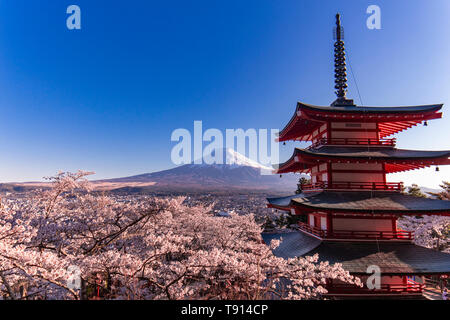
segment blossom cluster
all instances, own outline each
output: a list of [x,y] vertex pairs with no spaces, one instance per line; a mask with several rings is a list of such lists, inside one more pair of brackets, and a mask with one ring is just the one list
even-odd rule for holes
[[[80,171],[76,173],[60,173],[51,179],[52,189],[36,191],[28,201],[14,201],[2,199],[0,211],[0,297],[7,299],[232,299],[319,299],[326,291],[325,286],[327,279],[337,279],[343,282],[360,285],[359,279],[352,276],[339,265],[319,262],[317,256],[285,259],[274,256],[271,250],[279,244],[274,241],[269,247],[263,243],[261,237],[261,226],[255,222],[253,215],[240,215],[233,213],[226,217],[217,217],[211,211],[211,207],[199,205],[185,206],[183,197],[163,199],[144,196],[137,201],[119,201],[106,195],[91,191],[90,185],[86,178],[90,173]],[[78,271],[81,287],[73,286],[69,280],[74,278],[74,269]]]
[[450,244],[449,240],[450,234],[450,217],[431,215],[426,215],[422,216],[404,216],[398,220],[399,226],[406,231],[414,231],[414,240],[415,244],[425,247],[435,249],[441,251],[450,253]]

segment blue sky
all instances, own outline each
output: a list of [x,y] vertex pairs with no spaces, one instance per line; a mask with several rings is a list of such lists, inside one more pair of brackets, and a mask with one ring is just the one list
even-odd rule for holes
[[[170,152],[175,143],[170,141],[171,132],[178,128],[193,129],[193,120],[202,120],[204,128],[282,128],[293,114],[296,101],[328,106],[333,100],[333,51],[332,30],[336,11],[342,14],[347,52],[365,105],[381,106],[445,103],[443,120],[430,121],[428,127],[416,127],[398,135],[398,147],[436,150],[449,149],[450,103],[450,1],[298,1],[241,0],[215,1],[142,1],[132,0],[116,2],[98,0],[42,1],[17,0],[0,2],[0,143],[2,154],[0,161],[0,181],[30,181],[54,174],[58,170],[92,170],[97,172],[96,178],[118,177],[171,168]],[[441,180],[449,179],[450,168],[442,168],[438,173],[433,169],[392,176],[391,180],[436,187]],[[72,32],[66,28],[66,8],[73,3],[81,7],[83,29]],[[381,7],[381,30],[368,30],[366,9],[371,3]],[[349,73],[349,96],[360,104],[353,79]],[[289,157],[295,144],[282,146],[282,161]]]

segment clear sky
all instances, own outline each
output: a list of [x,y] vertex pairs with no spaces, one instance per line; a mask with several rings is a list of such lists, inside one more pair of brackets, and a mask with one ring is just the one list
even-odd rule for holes
[[[332,30],[336,12],[341,12],[347,50],[364,105],[377,106],[412,105],[444,103],[444,119],[430,121],[428,127],[420,126],[398,134],[398,147],[437,150],[450,149],[450,0],[418,1],[301,1],[243,0],[173,1],[39,0],[0,1],[0,169],[0,182],[39,180],[60,170],[92,170],[97,172],[96,178],[111,178],[171,168],[170,152],[175,143],[170,141],[171,132],[178,128],[193,129],[193,120],[202,120],[204,128],[282,128],[292,115],[297,101],[328,106],[333,100],[333,51]],[[392,181],[416,182],[423,186],[436,187],[442,179],[450,180],[450,168],[441,167],[440,173],[432,170],[414,171],[391,177]],[[83,29],[72,31],[66,28],[66,8],[73,3],[81,7]],[[381,7],[381,30],[368,30],[366,9],[371,3]],[[350,72],[348,97],[361,104]],[[282,160],[289,158],[295,144],[290,143],[282,147]]]

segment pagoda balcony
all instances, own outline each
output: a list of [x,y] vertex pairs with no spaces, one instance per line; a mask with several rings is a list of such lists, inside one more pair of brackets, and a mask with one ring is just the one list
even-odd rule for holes
[[412,241],[414,238],[414,232],[410,231],[406,231],[399,229],[396,231],[371,231],[349,230],[334,230],[330,231],[321,229],[299,221],[298,225],[299,229],[303,231],[316,236],[323,240],[391,240]]
[[376,146],[395,147],[396,143],[396,138],[388,139],[378,139],[366,138],[368,139],[360,138],[333,138],[331,139],[323,138],[312,144],[308,149],[316,149],[320,147],[325,145],[344,146]]
[[302,190],[306,191],[311,190],[323,189],[332,190],[362,190],[385,191],[396,191],[401,192],[404,188],[403,182],[334,182],[332,183],[324,181],[326,182],[319,182],[311,184],[305,184],[301,186]]
[[365,294],[422,294],[425,286],[426,285],[410,280],[406,283],[399,283],[381,284],[379,289],[369,289],[365,284],[363,287],[359,287],[346,284],[329,284],[325,286],[328,291],[328,295],[332,295]]

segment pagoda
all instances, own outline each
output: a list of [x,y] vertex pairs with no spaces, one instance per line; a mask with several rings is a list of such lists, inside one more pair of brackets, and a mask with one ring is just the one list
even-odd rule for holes
[[[414,232],[401,230],[396,224],[401,216],[450,215],[450,201],[416,197],[402,193],[404,189],[402,182],[387,182],[385,174],[449,164],[450,151],[425,151],[397,149],[394,134],[430,120],[442,118],[441,104],[393,107],[378,107],[356,106],[352,100],[347,98],[346,58],[340,17],[337,13],[336,18],[334,53],[335,59],[335,86],[337,98],[330,106],[317,106],[298,102],[293,116],[278,137],[278,142],[291,141],[313,142],[307,149],[296,148],[290,158],[285,162],[276,166],[275,173],[305,173],[311,175],[311,184],[303,185],[301,194],[277,198],[268,198],[268,206],[301,217],[297,232],[282,234],[284,240],[274,253],[285,258],[318,254],[319,260],[342,264],[345,269],[362,280],[364,287],[347,285],[336,280],[327,280],[328,296],[333,298],[356,297],[422,297],[424,286],[424,276],[450,276],[450,255],[413,244]],[[374,267],[379,268],[381,283],[374,289],[368,287],[367,281]],[[262,237],[267,242],[281,236],[278,234],[266,234]]]

